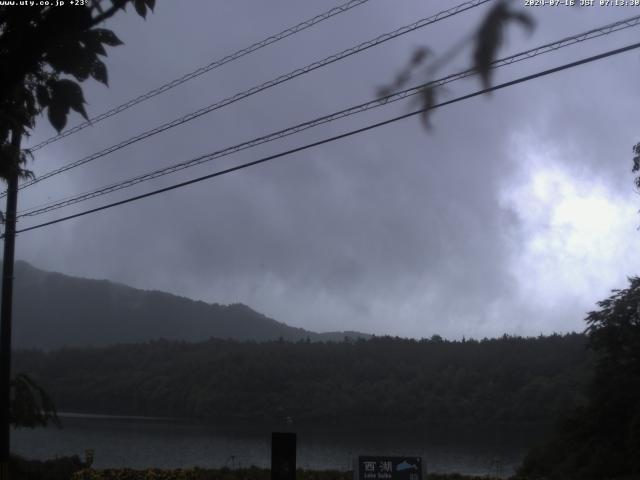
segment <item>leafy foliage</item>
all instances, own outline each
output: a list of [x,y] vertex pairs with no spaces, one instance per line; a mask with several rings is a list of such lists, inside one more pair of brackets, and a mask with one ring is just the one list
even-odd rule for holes
[[[12,455],[10,467],[11,480],[213,480],[270,480],[271,476],[270,469],[256,467],[230,469],[225,467],[216,469],[195,467],[178,469],[157,469],[153,468],[145,469],[119,468],[93,469],[78,457],[61,457],[48,461],[28,460]],[[317,470],[298,469],[295,476],[299,480],[353,480],[353,471]],[[498,480],[487,476],[468,476],[457,474],[446,474],[430,473],[424,476],[426,480]]]
[[509,1],[503,0],[497,3],[489,12],[481,24],[475,36],[475,46],[473,56],[473,66],[480,76],[485,88],[489,87],[491,83],[492,62],[496,59],[498,50],[502,45],[506,28],[512,22],[518,23],[531,31],[534,26],[532,18],[523,11],[514,11],[509,5]]
[[24,374],[18,374],[11,382],[11,401],[10,405],[11,423],[14,427],[22,427],[33,428],[39,426],[47,426],[50,422],[59,427],[60,424],[53,401],[45,391],[28,376]]
[[383,97],[387,96],[400,89],[408,84],[413,74],[413,71],[422,65],[432,54],[431,50],[426,47],[420,47],[415,50],[407,67],[397,74],[392,84],[388,86],[380,87],[378,91],[378,96]]
[[62,79],[64,80],[52,80],[47,83],[50,90],[47,94],[48,117],[51,124],[59,131],[65,127],[70,108],[81,114],[83,117],[88,118],[84,105],[85,101],[83,95],[81,87],[76,83],[70,80]]
[[158,341],[96,349],[66,349],[49,352],[16,351],[15,364],[43,383],[61,408],[71,411],[160,416],[209,418],[218,420],[239,419],[270,422],[290,416],[297,422],[367,422],[371,419],[390,424],[444,422],[480,423],[487,422],[552,422],[562,413],[582,403],[582,389],[590,365],[584,335],[572,334],[528,339],[507,336],[491,340],[450,342],[438,337],[417,341],[386,337],[338,343],[286,342],[245,343],[214,339],[200,343]]
[[27,159],[7,149],[11,132],[18,135],[25,135],[33,128],[37,116],[46,110],[49,121],[58,132],[66,126],[70,109],[88,119],[84,98],[80,84],[90,78],[107,85],[108,79],[107,68],[100,58],[106,56],[105,46],[114,47],[122,43],[112,31],[97,26],[131,3],[139,15],[146,17],[147,11],[154,8],[156,0],[89,0],[85,6],[75,6],[71,8],[59,8],[40,2],[26,8],[18,6],[0,6],[0,177],[7,179],[17,167],[22,175],[29,174],[21,168]]
[[600,310],[589,313],[587,317],[589,346],[596,354],[595,371],[588,390],[588,402],[586,406],[576,410],[560,424],[555,434],[547,443],[532,451],[526,459],[520,474],[528,478],[587,479],[627,477],[636,479],[640,474],[640,373],[640,277],[629,278],[630,286],[624,290],[615,290],[609,298],[599,303]]
[[10,460],[9,471],[11,480],[70,480],[75,474],[88,468],[88,465],[80,460],[79,456],[65,457],[58,457],[54,459],[42,461],[38,460],[28,460],[16,455],[12,455]]
[[504,33],[507,27],[513,23],[519,24],[530,31],[535,27],[532,17],[522,10],[511,9],[509,0],[499,0],[483,19],[477,30],[474,34],[463,38],[448,51],[436,58],[430,48],[422,47],[415,50],[407,66],[397,74],[392,84],[379,88],[378,95],[381,99],[408,85],[415,75],[416,71],[423,67],[425,71],[421,76],[423,84],[426,80],[427,85],[422,89],[420,97],[421,105],[424,110],[422,117],[423,123],[428,128],[432,127],[429,121],[430,110],[436,104],[436,100],[440,95],[441,86],[428,85],[439,71],[462,51],[468,43],[473,43],[472,67],[479,75],[485,89],[491,86],[492,65],[504,40]]
[[[101,0],[91,0],[84,6],[79,5],[72,8],[57,8],[46,2],[36,2],[31,6],[0,5],[0,178],[30,177],[32,173],[24,168],[30,152],[19,148],[14,142],[34,127],[36,117],[46,109],[51,124],[60,132],[65,126],[71,109],[88,119],[83,92],[79,83],[91,78],[107,85],[107,68],[98,57],[107,55],[104,45],[115,46],[122,43],[112,31],[95,27],[122,9],[132,0],[110,0],[110,7],[104,11]],[[27,427],[46,426],[49,422],[59,424],[54,405],[47,393],[27,375],[19,374],[11,382],[11,422],[14,426]],[[145,16],[147,8],[153,9],[156,0],[135,0],[135,7],[140,15]]]
[[[27,164],[27,159],[32,158],[31,150],[23,149],[21,151],[17,151],[10,143],[0,144],[0,178],[8,178],[8,175],[12,175],[17,173],[18,177],[24,179],[33,178],[33,172],[20,166]],[[7,161],[3,161],[4,158],[15,158],[19,156],[18,166],[13,162]],[[4,223],[4,217],[0,218]]]

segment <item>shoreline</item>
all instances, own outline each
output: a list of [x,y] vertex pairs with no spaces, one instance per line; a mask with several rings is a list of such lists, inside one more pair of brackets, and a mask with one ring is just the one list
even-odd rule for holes
[[[90,464],[81,461],[78,456],[57,458],[43,461],[26,459],[18,456],[12,456],[10,468],[11,478],[19,480],[33,478],[38,478],[42,480],[53,480],[62,478],[70,480],[92,479],[97,480],[147,480],[151,478],[157,480],[271,480],[271,469],[267,468],[252,466],[245,468],[205,468],[195,467],[170,469],[150,468],[144,469],[122,468],[91,468]],[[325,470],[296,468],[296,480],[353,480],[353,471]],[[488,475],[467,475],[456,473],[433,473],[425,472],[420,480],[505,480],[513,477],[505,476],[496,477]]]
[[95,419],[116,420],[139,420],[162,421],[188,421],[194,419],[175,417],[163,417],[151,416],[135,415],[113,414],[88,413],[78,412],[57,412],[57,416],[61,418]]
[[424,431],[432,429],[438,431],[449,429],[459,432],[463,430],[486,429],[495,429],[502,432],[519,431],[523,429],[530,432],[536,431],[544,433],[555,426],[553,422],[545,423],[533,421],[525,422],[490,421],[469,421],[417,422],[394,422],[385,417],[351,417],[347,419],[293,419],[290,423],[286,418],[244,417],[180,417],[145,415],[118,413],[105,413],[74,411],[61,411],[56,414],[62,419],[95,420],[113,420],[178,423],[203,427],[262,429],[271,429],[288,431],[299,429],[304,430],[331,431],[352,429],[356,428],[364,432],[379,430],[405,432],[409,430],[417,430]]

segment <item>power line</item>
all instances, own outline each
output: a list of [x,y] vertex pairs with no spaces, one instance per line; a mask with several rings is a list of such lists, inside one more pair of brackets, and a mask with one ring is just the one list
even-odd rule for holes
[[22,184],[20,189],[30,186],[51,177],[105,156],[132,144],[190,121],[267,89],[285,82],[383,43],[387,41],[445,19],[488,2],[492,0],[470,0],[459,5],[377,37],[345,50],[278,77],[274,79],[244,91],[167,123],[161,125],[110,147],[54,170],[43,174]]
[[251,45],[201,67],[115,107],[50,138],[42,141],[29,149],[34,152],[48,145],[115,115],[176,87],[188,81],[267,46],[289,37],[321,22],[365,3],[370,0],[350,0],[343,4],[311,18]]
[[576,61],[526,76],[449,100],[435,105],[398,116],[338,135],[256,160],[229,168],[193,179],[105,205],[18,230],[14,233],[21,233],[41,228],[132,202],[173,190],[263,163],[324,144],[345,138],[404,119],[438,108],[511,86],[529,81],[545,76],[639,48],[640,42]]
[[[398,92],[385,97],[348,108],[335,113],[317,118],[255,139],[186,161],[103,187],[97,190],[60,199],[41,206],[33,207],[20,213],[19,217],[37,215],[110,193],[149,180],[172,173],[241,151],[271,141],[326,123],[406,98],[417,94],[427,86],[439,86],[475,74],[474,70],[470,69],[463,72],[457,73],[432,82]],[[524,60],[577,43],[605,35],[640,24],[640,15],[569,37],[516,54],[493,62],[492,69]]]
[[[469,69],[425,84],[414,87],[371,101],[367,102],[284,129],[239,144],[166,167],[111,184],[92,191],[63,198],[19,212],[18,218],[38,215],[111,193],[150,180],[226,156],[265,143],[289,136],[311,128],[407,98],[420,93],[426,87],[437,87],[476,74],[475,70]],[[639,15],[578,34],[494,61],[491,65],[493,69],[525,60],[578,43],[613,33],[628,28],[640,25],[640,15]]]

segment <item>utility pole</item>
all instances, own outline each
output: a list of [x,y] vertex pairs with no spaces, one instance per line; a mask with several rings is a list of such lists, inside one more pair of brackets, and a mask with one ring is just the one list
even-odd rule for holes
[[7,197],[5,217],[4,249],[0,314],[0,466],[0,480],[9,480],[10,440],[10,427],[11,335],[15,238],[20,150],[21,144],[21,134],[17,129],[13,129],[11,143],[13,159],[5,159],[9,164],[9,177],[7,181]]

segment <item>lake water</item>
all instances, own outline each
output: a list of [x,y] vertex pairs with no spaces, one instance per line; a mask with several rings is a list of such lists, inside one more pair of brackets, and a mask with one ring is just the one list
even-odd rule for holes
[[[269,466],[271,429],[245,426],[216,426],[178,420],[104,416],[62,415],[63,429],[22,429],[12,432],[12,451],[27,458],[46,459],[58,456],[78,455],[83,459],[85,449],[93,449],[95,453],[94,467],[98,468],[115,467],[148,468],[227,467]],[[297,464],[299,468],[351,470],[354,455],[407,455],[422,456],[429,472],[457,472],[465,474],[509,476],[523,459],[529,445],[540,438],[542,432],[533,432],[528,429],[489,427],[469,429],[462,428],[426,427],[409,431],[378,429],[373,424],[363,428],[337,429],[298,428],[293,426],[274,429],[297,432],[298,450]]]

